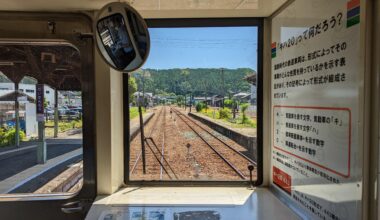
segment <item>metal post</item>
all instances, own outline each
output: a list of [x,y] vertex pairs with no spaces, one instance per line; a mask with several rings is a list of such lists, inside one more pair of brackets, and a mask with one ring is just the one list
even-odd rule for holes
[[236,117],[236,105],[235,100],[232,104],[233,108],[233,119],[237,118]]
[[139,104],[138,109],[139,113],[140,129],[141,143],[142,149],[142,153],[143,169],[143,174],[146,174],[146,166],[145,149],[145,142],[144,127],[143,122],[142,111],[141,104]]
[[59,121],[58,116],[58,91],[56,88],[55,92],[55,96],[54,101],[55,99],[54,110],[54,138],[57,138],[58,136],[58,125]]
[[19,137],[20,129],[19,112],[19,103],[18,99],[19,95],[19,84],[17,83],[15,83],[15,143],[16,147],[19,147],[20,145],[20,135]]
[[44,84],[37,84],[36,87],[36,99],[37,111],[38,131],[38,137],[37,156],[37,163],[41,164],[45,164],[46,162],[47,153],[45,135],[45,130],[44,111]]
[[207,92],[205,90],[205,100],[206,112],[207,110],[207,105],[208,107],[207,102]]
[[41,164],[45,164],[47,157],[46,159],[47,152],[46,145],[44,127],[45,129],[45,122],[43,121],[39,121],[38,124],[38,134],[39,140],[37,150],[37,163]]
[[145,78],[145,72],[143,69],[142,75],[143,73],[142,78],[142,87],[143,97],[143,101],[142,105],[145,107],[146,107],[145,104],[145,88],[144,84]]
[[222,70],[222,87],[223,85],[222,91],[223,89],[222,94],[223,97],[222,98],[222,108],[224,109],[225,106],[224,105],[225,89],[225,85],[224,74],[224,68],[220,69]]

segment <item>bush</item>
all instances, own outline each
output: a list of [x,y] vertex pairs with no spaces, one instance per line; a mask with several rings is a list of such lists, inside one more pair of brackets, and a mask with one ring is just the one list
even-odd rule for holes
[[225,108],[221,108],[219,111],[219,118],[222,119],[227,119],[231,117],[231,111],[229,109]]
[[246,115],[246,113],[245,113],[249,106],[249,104],[247,103],[245,103],[241,105],[240,106],[242,114],[242,124],[243,124],[247,123],[248,119]]
[[227,100],[224,100],[224,106],[230,108],[234,107],[233,106],[233,100],[229,99],[225,99]]
[[59,122],[58,127],[59,125],[59,131],[62,132],[73,129],[82,128],[82,121],[80,120],[72,120],[74,121],[66,122]]
[[5,144],[5,137],[6,131],[4,129],[0,128],[0,146],[6,145]]
[[196,105],[196,111],[198,112],[200,112],[207,107],[206,106],[204,103],[198,102]]
[[[14,128],[11,129],[6,131],[2,129],[0,129],[0,146],[3,146],[15,144],[15,141],[16,129]],[[25,134],[21,129],[19,132],[20,141],[25,139],[26,135]]]

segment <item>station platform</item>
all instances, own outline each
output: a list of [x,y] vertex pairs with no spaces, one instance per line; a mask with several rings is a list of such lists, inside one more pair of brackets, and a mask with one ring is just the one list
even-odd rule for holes
[[81,155],[82,155],[82,148],[80,148],[69,152],[53,158],[49,160],[44,164],[39,164],[30,167],[10,177],[0,181],[0,194],[6,194],[11,192],[21,186],[43,174],[53,168]]
[[64,170],[67,165],[81,158],[82,152],[82,135],[81,133],[62,138],[56,138],[46,139],[47,149],[47,160],[45,164],[38,164],[36,161],[37,142],[25,142],[19,147],[8,147],[0,152],[0,166],[4,168],[0,171],[0,194],[17,193],[23,193],[34,192],[34,190],[39,188],[41,184],[44,184],[46,178],[49,178],[45,175],[53,170],[58,173],[62,170]]

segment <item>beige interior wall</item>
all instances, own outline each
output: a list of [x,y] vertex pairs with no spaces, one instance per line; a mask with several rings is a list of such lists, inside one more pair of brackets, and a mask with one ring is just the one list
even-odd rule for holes
[[364,156],[364,186],[365,184],[363,195],[363,219],[380,219],[378,214],[380,210],[378,199],[379,197],[379,185],[378,181],[380,177],[379,145],[380,141],[380,116],[379,112],[380,106],[380,54],[380,31],[379,27],[380,23],[380,0],[367,0],[365,9],[365,20],[366,24],[365,37],[365,69],[367,86],[366,93],[367,108],[365,122],[367,122],[365,133],[365,139],[364,146],[368,145],[367,152]]
[[370,219],[380,219],[379,215],[380,211],[380,205],[379,200],[380,192],[379,194],[380,185],[379,181],[380,177],[380,152],[379,148],[380,140],[380,116],[379,112],[380,104],[380,41],[380,0],[376,0],[372,2],[372,44],[371,49],[372,47],[372,64],[372,87],[371,91],[373,95],[372,98],[372,110],[371,114],[373,125],[371,128],[371,147],[370,168],[371,166],[370,174],[372,178],[370,179],[371,189],[369,198],[370,208]]
[[263,55],[263,115],[263,186],[269,186],[270,174],[271,149],[271,115],[271,61],[271,48],[270,50],[271,42],[271,21],[267,17],[264,21],[263,29],[264,33],[263,40],[264,38]]
[[111,96],[110,101],[111,99],[111,136],[112,156],[111,160],[112,172],[112,179],[111,188],[112,192],[116,191],[124,182],[124,164],[123,162],[124,158],[123,147],[124,147],[123,126],[123,73],[116,71],[112,69],[110,74]]
[[122,73],[117,72],[108,67],[96,51],[95,56],[95,61],[96,109],[96,117],[97,149],[97,194],[100,195],[110,194],[116,191],[123,183],[123,120]]

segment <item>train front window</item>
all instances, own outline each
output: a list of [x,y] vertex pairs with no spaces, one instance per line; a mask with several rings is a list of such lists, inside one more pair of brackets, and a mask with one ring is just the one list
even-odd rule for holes
[[[258,121],[258,80],[258,58],[259,54],[258,35],[259,27],[255,25],[236,26],[172,27],[149,27],[151,38],[151,49],[150,56],[142,68],[130,74],[127,85],[129,94],[128,101],[130,124],[129,158],[127,182],[169,182],[173,181],[210,182],[220,181],[245,182],[249,181],[252,174],[252,181],[257,181],[258,171],[258,143],[257,139]],[[143,137],[141,135],[140,120],[144,126]],[[141,121],[139,111],[142,115]]]
[[82,110],[81,77],[81,57],[78,50],[70,44],[61,42],[0,42],[1,51],[0,56],[0,194],[31,193],[35,194],[64,193],[74,193],[80,190],[83,182],[82,143]]

